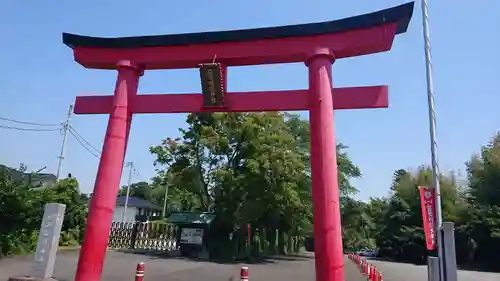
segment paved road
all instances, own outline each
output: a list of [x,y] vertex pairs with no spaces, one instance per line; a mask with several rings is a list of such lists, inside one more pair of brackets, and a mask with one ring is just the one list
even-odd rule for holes
[[[427,281],[427,269],[425,265],[418,265],[403,263],[395,263],[383,261],[376,261],[374,260],[369,262],[373,264],[383,273],[384,281]],[[471,271],[459,270],[458,275],[458,281],[500,281],[500,273],[479,272],[475,271]]]
[[[145,281],[192,281],[196,280],[211,281],[239,281],[239,270],[242,264],[222,264],[192,261],[178,258],[165,258],[115,252],[108,251],[102,280],[113,281],[133,280],[137,262],[143,261],[146,265]],[[269,281],[313,281],[315,277],[314,272],[314,259],[312,253],[303,257],[297,258],[275,259],[267,263],[249,265],[250,280]],[[29,274],[31,258],[27,257],[0,260],[0,281],[5,281],[11,276]],[[58,254],[54,276],[61,280],[73,280],[78,257],[78,252],[62,252]],[[345,263],[346,281],[365,281],[358,272],[353,263],[346,259]]]

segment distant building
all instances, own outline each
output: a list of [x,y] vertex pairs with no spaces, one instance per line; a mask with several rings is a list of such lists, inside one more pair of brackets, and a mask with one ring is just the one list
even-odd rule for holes
[[40,189],[48,187],[53,185],[57,183],[57,178],[55,175],[47,173],[36,173],[38,174],[30,173],[24,173],[18,170],[0,164],[0,170],[5,170],[9,171],[11,175],[13,180],[18,181],[22,181],[26,183],[30,183],[34,188]]
[[46,188],[56,184],[57,182],[57,178],[55,175],[51,174],[43,173],[42,173],[31,176],[31,183],[33,184],[34,188]]
[[129,197],[126,211],[125,215],[125,219],[123,221],[123,215],[125,210],[125,206],[126,196],[118,196],[117,198],[116,205],[113,216],[113,222],[134,222],[138,221],[145,222],[157,220],[161,218],[162,209],[154,204],[146,200],[135,197]]

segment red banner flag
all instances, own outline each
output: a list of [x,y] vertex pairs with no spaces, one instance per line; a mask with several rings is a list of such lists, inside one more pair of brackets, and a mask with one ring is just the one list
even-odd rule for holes
[[426,239],[426,246],[428,250],[435,250],[437,242],[436,241],[437,238],[436,233],[436,222],[435,195],[435,191],[433,187],[429,187],[419,186],[421,205],[423,221],[423,226]]

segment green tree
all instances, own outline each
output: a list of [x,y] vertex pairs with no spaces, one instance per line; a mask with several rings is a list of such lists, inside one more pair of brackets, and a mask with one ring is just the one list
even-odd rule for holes
[[3,166],[0,169],[0,220],[1,224],[0,233],[0,256],[5,255],[31,252],[35,249],[45,204],[50,203],[61,203],[66,205],[65,219],[63,223],[62,232],[60,241],[62,245],[77,244],[80,242],[83,236],[83,230],[87,214],[86,201],[82,200],[82,195],[78,188],[78,182],[74,179],[67,179],[59,181],[56,185],[47,188],[39,189],[34,189],[29,180],[29,177],[25,177],[25,166],[18,170],[16,170]]
[[[377,225],[383,226],[375,232],[377,245],[380,249],[380,254],[384,256],[398,260],[424,263],[427,253],[425,247],[425,240],[422,225],[423,223],[422,218],[419,192],[418,186],[429,186],[432,182],[432,172],[430,168],[426,167],[420,167],[417,171],[413,173],[409,171],[401,170],[397,170],[394,175],[391,187],[392,193],[385,207],[383,201],[378,202],[381,211],[375,212],[383,217],[373,218],[377,221]],[[440,182],[444,219],[455,218],[458,211],[456,207],[460,201],[460,197],[454,181],[452,177],[444,175],[440,175]]]
[[[79,185],[75,178],[61,179],[56,185],[49,188],[34,191],[33,195],[37,197],[36,205],[35,209],[42,215],[46,203],[57,203],[64,204],[66,207],[60,242],[61,245],[78,245],[83,239],[83,237],[87,214],[87,204],[88,202],[80,192]],[[37,227],[40,228],[41,221],[37,222]]]
[[500,139],[500,135],[498,134],[493,137],[491,142],[481,148],[480,153],[472,156],[470,160],[466,163],[469,185],[468,189],[464,192],[465,204],[458,218],[457,241],[460,246],[457,250],[457,256],[460,256],[459,261],[481,269],[497,269],[498,267],[495,261],[500,249]]
[[37,233],[34,231],[38,221],[36,210],[36,200],[30,187],[22,177],[14,176],[25,172],[25,167],[22,167],[18,172],[3,165],[0,169],[0,219],[2,226],[0,229],[0,257],[4,255],[27,252],[31,251],[36,240]]
[[[309,141],[309,124],[295,115],[276,113],[190,114],[187,119],[188,127],[182,130],[179,139],[168,138],[150,150],[156,157],[156,164],[159,168],[159,174],[155,181],[169,187],[169,202],[192,210],[211,211],[217,213],[216,226],[220,229],[221,237],[228,237],[228,233],[239,232],[248,223],[263,233],[268,229],[277,227],[280,233],[299,236],[311,232],[312,214]],[[342,194],[351,194],[354,190],[347,180],[351,177],[360,175],[359,169],[349,160],[347,154],[340,152],[339,161]],[[338,145],[339,152],[345,147]],[[279,237],[280,242],[286,238]]]
[[372,248],[375,246],[371,238],[371,231],[374,227],[372,219],[367,212],[367,204],[348,197],[345,200],[345,204],[342,210],[342,218],[343,244],[345,249],[350,250],[354,250],[367,247]]
[[[131,197],[136,197],[142,199],[149,200],[151,197],[151,193],[152,189],[149,183],[145,182],[136,182],[138,183],[134,183],[130,184],[130,188],[129,195]],[[119,191],[119,196],[126,196],[127,192],[127,186],[122,186]]]

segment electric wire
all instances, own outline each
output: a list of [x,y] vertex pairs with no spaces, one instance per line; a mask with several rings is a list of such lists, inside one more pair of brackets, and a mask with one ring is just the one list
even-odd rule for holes
[[100,156],[95,152],[90,149],[87,145],[87,141],[80,137],[75,134],[73,130],[68,130],[69,132],[77,141],[85,150],[98,159],[100,159]]
[[57,126],[59,128],[24,128],[13,126],[4,125],[0,125],[0,128],[13,130],[24,131],[46,132],[47,131],[60,131],[64,130],[64,126],[68,126],[68,131],[77,141],[84,149],[96,158],[100,159],[100,150],[96,148],[82,136],[70,125],[65,125],[64,123],[58,124],[39,123],[23,121],[13,119],[4,117],[0,117],[0,120],[21,124],[29,125],[34,126],[49,127],[53,127]]
[[17,120],[9,118],[4,117],[0,117],[0,121],[1,120],[7,121],[20,124],[23,124],[37,126],[45,126],[50,127],[61,126],[61,124],[56,124],[38,123],[30,122]]
[[81,139],[89,148],[93,149],[95,153],[99,154],[102,152],[94,146],[84,138],[75,130],[70,124],[69,129],[70,133],[71,132]]
[[30,128],[24,128],[11,126],[1,125],[0,124],[0,128],[13,130],[24,131],[35,131],[40,132],[57,131],[61,131],[61,128],[48,129]]
[[[4,117],[0,117],[0,120],[21,124],[36,126],[49,127],[53,127],[57,126],[59,128],[44,129],[46,128],[24,128],[4,125],[0,125],[0,128],[4,129],[8,129],[22,131],[33,131],[37,132],[54,131],[59,131],[61,132],[64,128],[65,124],[61,123],[62,124],[57,124],[39,123],[23,121],[13,119]],[[85,150],[95,157],[100,159],[101,151],[94,146],[89,142],[70,125],[68,125],[68,131],[77,141]],[[133,168],[133,172],[135,175],[139,175],[138,169]]]

